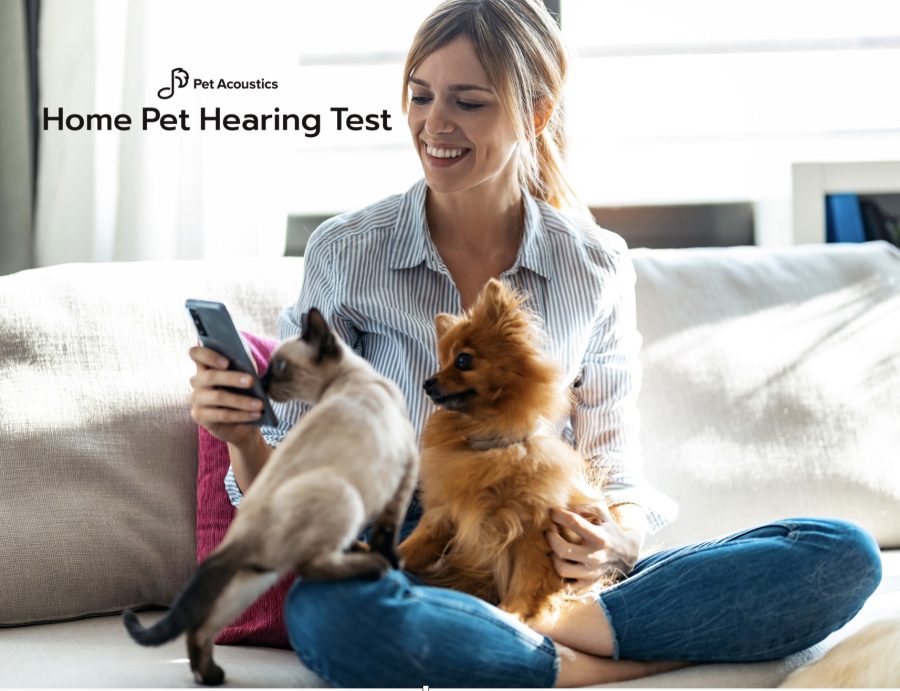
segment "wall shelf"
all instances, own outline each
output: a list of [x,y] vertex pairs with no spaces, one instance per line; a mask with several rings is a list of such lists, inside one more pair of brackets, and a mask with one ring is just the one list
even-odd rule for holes
[[867,162],[802,162],[792,164],[792,194],[793,244],[823,243],[826,239],[826,223],[825,198],[827,194],[852,193],[863,195],[900,193],[900,161],[871,161]]

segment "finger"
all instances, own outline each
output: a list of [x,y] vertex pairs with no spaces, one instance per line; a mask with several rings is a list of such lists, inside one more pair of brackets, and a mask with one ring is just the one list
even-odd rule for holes
[[252,376],[248,374],[229,370],[211,369],[208,368],[196,373],[190,380],[191,386],[197,390],[206,388],[223,387],[230,387],[246,389],[251,387],[253,382]]
[[572,543],[567,540],[555,530],[550,530],[545,533],[547,541],[551,548],[553,553],[560,557],[560,558],[578,562],[582,562],[587,555],[587,551],[583,546]]
[[570,562],[553,555],[552,559],[554,567],[560,577],[568,579],[590,579],[592,574],[590,570],[583,565]]
[[200,346],[194,346],[189,349],[189,355],[194,362],[203,366],[216,369],[224,369],[228,367],[229,361],[217,352],[211,349]]
[[193,407],[206,408],[222,408],[247,411],[260,411],[264,407],[262,401],[254,397],[242,395],[218,389],[208,389],[204,388],[194,392],[191,400]]
[[589,504],[581,504],[573,505],[569,508],[574,512],[587,518],[597,518],[604,522],[610,521],[614,521],[614,519],[605,503],[593,503]]
[[602,540],[597,536],[598,526],[592,523],[585,518],[574,512],[564,509],[557,509],[553,508],[550,513],[551,520],[561,526],[570,529],[583,539],[595,544]]
[[191,416],[194,421],[206,427],[218,424],[239,424],[252,422],[259,419],[261,415],[261,411],[248,411],[236,410],[225,408],[192,408],[191,412]]

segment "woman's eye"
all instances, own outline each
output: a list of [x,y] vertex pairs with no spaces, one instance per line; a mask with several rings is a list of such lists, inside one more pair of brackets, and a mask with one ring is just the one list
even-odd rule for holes
[[413,103],[417,105],[422,105],[428,103],[430,100],[430,98],[425,96],[412,96],[410,100]]
[[467,371],[472,369],[472,365],[473,359],[471,354],[465,353],[460,353],[457,357],[455,363],[455,367],[459,370],[463,371]]
[[485,104],[467,102],[461,101],[457,101],[458,105],[465,110],[477,110],[483,107]]

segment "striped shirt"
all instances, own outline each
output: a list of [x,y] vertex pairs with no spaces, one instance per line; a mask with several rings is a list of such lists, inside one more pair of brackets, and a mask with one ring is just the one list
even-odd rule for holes
[[[630,502],[644,507],[652,531],[672,521],[678,509],[672,500],[650,487],[644,478],[638,438],[639,416],[636,405],[641,375],[639,356],[641,338],[636,328],[634,297],[635,274],[623,239],[589,221],[571,218],[524,193],[524,234],[515,262],[500,277],[529,296],[529,306],[543,321],[548,348],[573,388],[575,403],[571,415],[551,430],[577,447],[606,474],[607,484],[604,489],[611,506]],[[403,194],[392,196],[361,210],[343,214],[324,222],[310,237],[305,256],[303,285],[297,303],[281,311],[278,320],[279,338],[299,337],[303,313],[316,306],[334,330],[381,374],[394,381],[403,391],[416,432],[421,435],[426,418],[434,409],[421,384],[438,369],[434,316],[439,312],[462,313],[460,295],[428,232],[425,210],[426,184],[422,179]],[[309,407],[305,403],[275,403],[280,426],[263,430],[264,439],[274,447]],[[225,483],[232,504],[238,505],[242,496],[230,468]]]

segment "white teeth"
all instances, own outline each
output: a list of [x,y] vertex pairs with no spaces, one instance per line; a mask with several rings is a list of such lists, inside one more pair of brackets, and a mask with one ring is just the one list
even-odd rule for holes
[[430,155],[437,158],[454,158],[462,155],[467,150],[463,149],[446,149],[434,148],[426,144],[426,152]]

